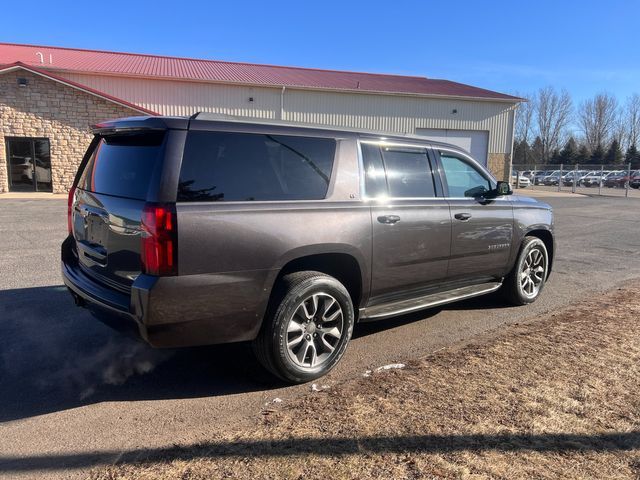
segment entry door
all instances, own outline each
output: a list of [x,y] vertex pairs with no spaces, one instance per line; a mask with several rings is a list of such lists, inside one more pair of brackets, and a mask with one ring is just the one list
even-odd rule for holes
[[36,138],[6,137],[7,159],[8,164],[9,182],[10,191],[41,191],[52,192],[52,184],[50,150],[49,140],[45,138]]
[[451,236],[451,223],[448,202],[436,193],[435,180],[426,148],[362,143],[363,160],[366,172],[365,193],[371,200],[373,238],[371,295],[369,306],[414,296],[433,288],[446,278]]
[[479,280],[504,276],[508,265],[513,237],[513,209],[509,197],[503,196],[492,199],[485,199],[483,194],[495,187],[493,182],[487,174],[470,160],[454,152],[439,150],[437,154],[439,159],[451,212],[452,228],[451,253],[448,276],[449,280]]

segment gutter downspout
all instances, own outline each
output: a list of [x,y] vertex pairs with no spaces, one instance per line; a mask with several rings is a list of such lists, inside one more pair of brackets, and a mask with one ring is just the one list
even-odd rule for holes
[[280,120],[284,120],[284,97],[286,89],[286,86],[283,85],[282,87],[280,101]]
[[[516,116],[520,107],[521,102],[519,102],[512,111],[513,113],[511,124],[511,137],[510,141],[511,147],[511,151],[509,156],[510,158],[510,165],[507,179],[504,180],[510,183],[512,177],[514,156],[515,152],[514,148],[515,140],[515,128]],[[516,178],[516,189],[519,188],[519,172]]]

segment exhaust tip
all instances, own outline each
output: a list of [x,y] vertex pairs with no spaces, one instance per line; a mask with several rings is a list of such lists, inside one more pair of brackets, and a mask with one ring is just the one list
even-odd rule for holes
[[72,296],[74,300],[75,305],[79,307],[84,307],[86,304],[85,300],[76,293],[72,291],[71,292]]

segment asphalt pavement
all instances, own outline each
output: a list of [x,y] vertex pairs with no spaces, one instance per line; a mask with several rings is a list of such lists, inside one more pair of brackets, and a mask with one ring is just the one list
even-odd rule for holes
[[[66,202],[61,200],[0,199],[0,477],[63,478],[82,476],[93,466],[116,460],[120,454],[140,449],[190,444],[208,439],[215,431],[229,426],[250,425],[259,420],[261,410],[276,397],[284,401],[311,390],[311,385],[289,387],[276,383],[259,369],[247,345],[239,344],[176,350],[155,350],[133,340],[126,339],[94,320],[87,312],[74,306],[59,277],[59,246],[66,234]],[[330,386],[381,365],[413,359],[446,346],[498,331],[506,324],[529,321],[577,303],[594,294],[640,276],[640,199],[584,197],[545,197],[556,213],[558,252],[551,278],[538,302],[522,308],[505,307],[493,297],[480,298],[389,320],[357,326],[350,346],[339,366],[318,384]]]

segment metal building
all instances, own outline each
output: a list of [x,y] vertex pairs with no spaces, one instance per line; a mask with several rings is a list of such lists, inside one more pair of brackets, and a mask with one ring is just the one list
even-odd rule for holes
[[415,77],[276,66],[51,47],[0,43],[0,191],[23,190],[66,191],[90,139],[89,125],[114,116],[147,114],[188,115],[201,111],[323,125],[361,128],[385,132],[413,133],[459,145],[489,167],[498,178],[506,179],[510,171],[515,111],[520,98],[450,81]]

